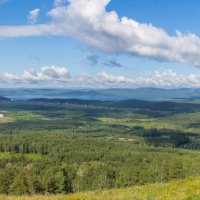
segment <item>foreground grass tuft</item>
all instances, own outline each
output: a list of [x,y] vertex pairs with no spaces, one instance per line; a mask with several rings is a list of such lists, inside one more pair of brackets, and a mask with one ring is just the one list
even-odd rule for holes
[[173,181],[173,182],[162,184],[156,183],[158,184],[151,184],[143,186],[139,186],[125,189],[120,189],[104,191],[99,191],[80,193],[73,194],[69,195],[65,195],[47,196],[48,195],[40,196],[18,196],[20,197],[12,196],[0,196],[0,200],[200,200],[200,177],[194,177],[196,178],[191,178],[184,180]]

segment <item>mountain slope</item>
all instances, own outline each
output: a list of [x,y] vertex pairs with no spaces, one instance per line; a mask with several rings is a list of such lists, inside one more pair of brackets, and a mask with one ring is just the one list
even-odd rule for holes
[[0,101],[10,101],[10,99],[2,96],[0,96]]

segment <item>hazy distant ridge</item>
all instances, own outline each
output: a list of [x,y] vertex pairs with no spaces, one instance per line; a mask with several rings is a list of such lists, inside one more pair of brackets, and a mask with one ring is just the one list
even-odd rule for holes
[[179,89],[167,89],[149,88],[127,89],[111,88],[113,89],[27,89],[22,88],[18,89],[0,89],[0,95],[13,99],[20,99],[43,98],[55,98],[72,99],[76,99],[99,100],[125,100],[129,99],[150,100],[171,100],[176,99],[191,100],[200,99],[200,89],[183,88]]

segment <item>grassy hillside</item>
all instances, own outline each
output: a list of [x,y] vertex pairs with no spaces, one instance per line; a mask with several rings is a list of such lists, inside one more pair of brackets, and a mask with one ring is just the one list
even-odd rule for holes
[[0,200],[130,200],[185,200],[200,200],[200,177],[194,177],[196,178],[191,178],[184,180],[180,180],[172,182],[165,184],[152,184],[143,186],[139,186],[125,189],[112,190],[104,191],[99,191],[83,193],[80,193],[69,195],[43,196],[30,196],[32,197],[24,196],[19,197],[13,196],[0,196]]

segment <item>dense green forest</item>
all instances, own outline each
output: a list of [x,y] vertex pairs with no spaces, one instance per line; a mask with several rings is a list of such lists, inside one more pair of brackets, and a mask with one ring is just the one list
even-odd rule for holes
[[125,101],[101,101],[67,100],[53,99],[55,100],[39,99],[34,99],[27,101],[12,102],[5,99],[0,104],[0,112],[2,116],[0,120],[0,193],[17,195],[26,194],[44,194],[73,193],[81,191],[85,191],[128,187],[138,185],[143,185],[149,183],[166,182],[176,179],[185,178],[193,176],[200,176],[200,155],[199,151],[200,145],[200,104],[196,103],[182,102],[172,102],[140,101],[133,100]]

